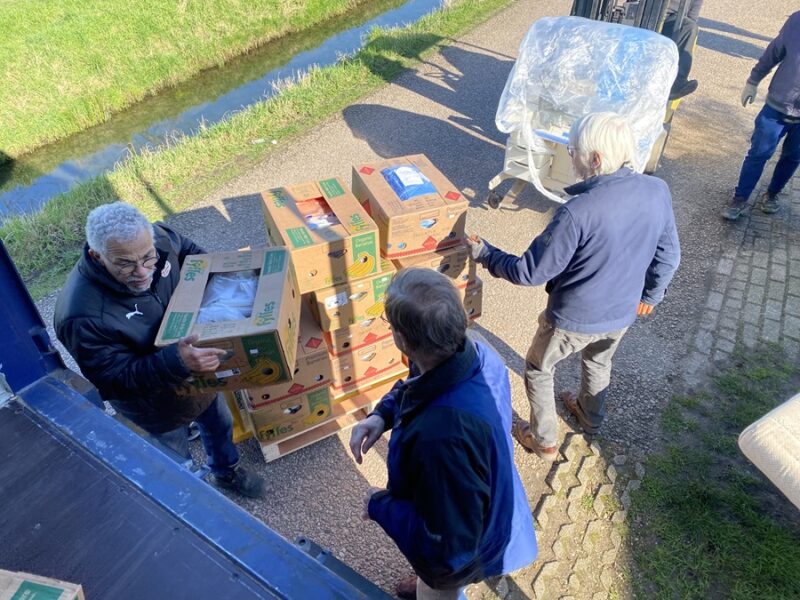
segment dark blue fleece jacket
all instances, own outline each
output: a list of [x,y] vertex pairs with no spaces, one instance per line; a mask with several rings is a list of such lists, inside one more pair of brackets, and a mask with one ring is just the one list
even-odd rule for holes
[[492,576],[509,573],[530,564],[537,556],[535,532],[527,498],[515,466],[510,432],[512,415],[508,374],[504,363],[492,349],[467,338],[464,349],[436,368],[421,375],[412,362],[410,379],[397,384],[375,409],[392,432],[387,460],[389,490],[374,494],[369,503],[369,516],[387,532],[410,562],[418,576],[435,589],[457,588]]
[[613,332],[629,326],[635,321],[639,300],[654,306],[660,302],[680,260],[680,249],[669,189],[662,179],[636,173],[626,167],[612,174],[594,177],[564,189],[573,197],[557,210],[551,222],[521,257],[508,254],[487,243],[477,261],[488,269],[492,275],[520,285],[540,285],[547,282],[548,301],[547,316],[554,326],[573,332],[592,334]]

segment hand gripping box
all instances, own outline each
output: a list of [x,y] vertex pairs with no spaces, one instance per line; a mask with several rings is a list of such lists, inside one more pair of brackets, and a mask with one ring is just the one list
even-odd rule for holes
[[384,301],[385,293],[395,273],[395,268],[389,261],[381,260],[381,272],[363,278],[351,280],[345,283],[313,292],[310,296],[311,307],[320,325],[324,331],[332,331],[368,320],[380,318],[384,311]]
[[327,348],[321,329],[312,316],[310,310],[306,305],[301,308],[300,329],[297,346],[297,358],[292,380],[283,383],[254,387],[247,390],[249,406],[251,410],[259,410],[297,395],[304,394],[316,389],[330,386],[332,379],[332,368]]
[[388,323],[385,319],[378,317],[360,321],[355,325],[323,333],[331,356],[338,356],[352,352],[374,344],[380,341],[392,338],[392,330]]
[[351,193],[346,190],[339,179],[333,178],[320,181],[276,188],[261,193],[268,237],[273,245],[287,246],[290,250],[301,294],[346,282],[351,279],[367,276],[379,272],[378,230],[376,225]]
[[[181,271],[181,280],[170,301],[156,339],[156,346],[164,346],[175,343],[192,333],[201,337],[195,346],[220,348],[227,351],[216,373],[195,374],[178,389],[179,393],[187,394],[214,391],[229,391],[290,380],[296,357],[299,318],[301,301],[287,248],[277,248],[187,256]],[[254,299],[251,310],[245,311],[250,316],[233,320],[198,322],[198,316],[211,275],[254,271],[257,276]]]
[[409,267],[429,268],[437,271],[451,278],[457,287],[462,288],[475,283],[477,279],[476,270],[476,263],[472,260],[469,250],[466,246],[460,244],[451,248],[436,251],[432,253],[397,259],[395,265],[398,271]]
[[21,572],[13,572],[0,569],[0,600],[84,600],[82,586],[62,581]]
[[461,194],[424,155],[412,155],[353,167],[353,193],[369,212],[380,229],[381,253],[387,258],[394,259],[430,252],[459,244],[463,238],[468,202]]

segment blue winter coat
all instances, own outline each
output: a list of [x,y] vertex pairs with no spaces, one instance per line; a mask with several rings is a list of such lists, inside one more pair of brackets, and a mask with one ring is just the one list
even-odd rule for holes
[[481,343],[467,339],[463,350],[438,367],[420,376],[413,366],[411,378],[397,384],[375,409],[392,431],[387,462],[389,479],[387,491],[374,494],[369,504],[369,514],[390,536],[410,562],[418,576],[434,589],[452,589],[493,576],[508,573],[531,563],[537,555],[534,527],[527,499],[513,461],[510,390],[506,368],[499,356]]

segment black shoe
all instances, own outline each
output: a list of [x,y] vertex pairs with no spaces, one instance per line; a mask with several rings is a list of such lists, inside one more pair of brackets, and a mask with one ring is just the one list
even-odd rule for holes
[[749,207],[748,199],[734,196],[729,203],[727,207],[723,210],[722,215],[723,218],[730,221],[736,221]]
[[264,494],[264,482],[263,478],[242,466],[237,466],[224,475],[211,474],[211,482],[217,487],[236,492],[243,496],[251,498],[261,498]]
[[760,208],[763,213],[768,214],[773,214],[779,211],[780,207],[780,203],[778,195],[772,195],[767,191],[762,195],[760,204]]
[[671,90],[669,96],[669,100],[676,100],[686,96],[696,91],[698,87],[698,80],[689,80],[679,84],[676,81]]

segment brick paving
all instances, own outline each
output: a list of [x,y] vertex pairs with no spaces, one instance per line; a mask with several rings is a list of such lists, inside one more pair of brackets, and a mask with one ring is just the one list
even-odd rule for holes
[[[790,359],[797,359],[800,354],[800,178],[795,177],[783,192],[781,210],[773,215],[765,214],[756,206],[729,227],[700,318],[687,361],[687,372],[691,382],[697,382],[711,363],[728,359],[738,344],[750,349],[761,341],[780,343]],[[767,167],[763,179],[753,196],[758,199],[775,165],[773,160]]]

